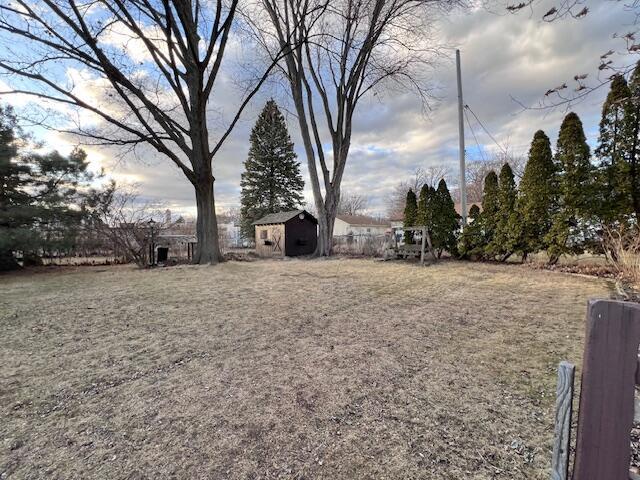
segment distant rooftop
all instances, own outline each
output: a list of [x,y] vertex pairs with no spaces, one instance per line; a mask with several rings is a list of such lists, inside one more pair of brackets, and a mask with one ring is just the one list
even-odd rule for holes
[[339,219],[350,225],[365,226],[389,226],[390,222],[363,215],[344,215],[340,214],[335,217]]

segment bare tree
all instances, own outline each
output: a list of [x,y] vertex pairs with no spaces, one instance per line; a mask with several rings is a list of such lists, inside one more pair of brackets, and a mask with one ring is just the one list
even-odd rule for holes
[[[479,160],[467,162],[465,172],[466,170],[467,201],[470,203],[482,203],[484,184],[484,179],[491,170],[498,174],[505,163],[508,163],[513,170],[516,181],[521,180],[526,164],[526,157],[519,155],[514,155],[502,152],[489,160]],[[451,193],[455,201],[459,201],[459,193],[457,190]]]
[[[103,190],[95,192],[85,207],[89,209],[90,213],[87,229],[87,233],[95,233],[96,237],[107,243],[116,257],[122,257],[129,262],[133,262],[140,267],[146,267],[149,263],[150,230],[148,221],[163,218],[162,210],[155,206],[141,199],[135,186],[127,187],[118,187],[113,182]],[[156,235],[166,226],[160,220],[154,227]]]
[[346,192],[341,192],[340,199],[337,209],[337,214],[352,215],[358,215],[363,213],[368,208],[369,202],[369,198],[366,196],[361,194]]
[[[146,145],[170,159],[194,186],[197,205],[197,246],[194,263],[216,263],[221,259],[215,210],[212,160],[234,127],[246,105],[262,84],[278,58],[278,52],[274,52],[274,62],[247,88],[225,126],[218,129],[212,128],[208,105],[215,89],[220,88],[221,66],[233,32],[238,0],[42,0],[35,2],[24,0],[0,0],[0,72],[9,75],[11,87],[0,92],[4,95],[24,94],[34,97],[37,105],[47,104],[56,106],[55,111],[64,113],[66,127],[51,123],[50,111],[40,111],[38,119],[46,126],[79,136],[87,143],[99,145],[114,145],[132,150]],[[215,140],[210,140],[211,131],[216,129]]]
[[431,187],[436,188],[440,180],[444,179],[449,183],[452,179],[451,170],[448,166],[442,165],[435,165],[437,166],[421,167],[416,169],[412,178],[398,183],[390,194],[387,199],[387,215],[393,219],[401,219],[403,215],[408,189],[412,189],[417,194],[425,184]]
[[503,162],[495,161],[475,161],[467,162],[466,167],[466,176],[467,198],[468,203],[478,203],[482,202],[484,184],[484,180],[488,173],[491,171],[499,172]]
[[[280,66],[293,101],[307,158],[311,184],[319,223],[319,239],[316,255],[331,255],[333,224],[340,200],[340,188],[351,144],[354,113],[361,99],[369,93],[389,87],[403,91],[414,90],[425,102],[430,93],[424,74],[440,51],[430,37],[431,23],[435,16],[461,4],[462,0],[259,0],[268,14],[269,27],[257,20],[253,22],[255,36],[269,52],[288,51]],[[328,133],[331,146],[331,155],[325,154],[323,138],[324,132]]]
[[[524,109],[545,109],[563,106],[569,109],[576,103],[585,99],[593,92],[607,86],[616,75],[626,75],[631,73],[640,59],[640,32],[638,28],[640,17],[640,0],[607,0],[613,9],[619,8],[628,13],[628,22],[619,27],[623,30],[611,32],[613,38],[620,38],[620,47],[615,51],[599,52],[598,65],[594,72],[574,72],[573,78],[569,79],[561,84],[547,89],[538,105],[533,106],[527,105],[514,98]],[[590,17],[591,12],[588,0],[559,0],[549,9],[544,9],[537,13],[536,6],[541,0],[527,0],[507,3],[506,10],[511,13],[526,11],[532,14],[538,14],[544,22],[556,22],[567,19],[576,19],[581,20]]]

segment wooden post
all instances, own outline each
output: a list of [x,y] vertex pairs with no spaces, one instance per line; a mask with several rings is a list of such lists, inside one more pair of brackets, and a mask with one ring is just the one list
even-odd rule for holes
[[556,405],[555,428],[555,432],[552,463],[552,480],[568,480],[569,457],[572,413],[572,404],[574,392],[574,385],[575,365],[562,361],[558,368],[558,375]]
[[422,229],[421,249],[421,263],[422,267],[424,265],[425,253],[425,247],[427,230],[425,226]]
[[626,302],[600,300],[589,302],[583,366],[575,464],[573,480],[621,480],[629,478],[630,453],[630,434],[633,423],[637,360],[640,341],[640,305]]

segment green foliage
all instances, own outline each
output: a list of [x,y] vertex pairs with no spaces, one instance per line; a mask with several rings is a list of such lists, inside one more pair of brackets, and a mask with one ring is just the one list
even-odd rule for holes
[[590,162],[590,150],[586,140],[581,120],[575,113],[569,113],[565,118],[561,126],[557,144],[555,162],[558,175],[558,186],[559,200],[552,217],[552,226],[545,238],[548,246],[548,252],[551,262],[557,261],[560,255],[581,253],[589,242],[591,234],[590,216],[592,212],[591,202],[593,201],[594,187],[592,179],[593,168]]
[[595,153],[599,161],[598,184],[598,197],[597,208],[593,211],[606,223],[617,221],[632,210],[631,196],[631,184],[629,180],[629,162],[628,153],[631,143],[629,136],[631,132],[627,124],[630,119],[630,100],[631,92],[623,75],[616,75],[611,82],[611,87],[603,106],[599,134],[599,143]]
[[484,252],[484,239],[482,225],[480,208],[475,204],[469,209],[468,223],[465,227],[460,237],[460,241],[458,247],[460,256],[467,259],[475,257],[482,256]]
[[246,169],[241,178],[241,229],[244,236],[253,239],[255,230],[252,223],[267,214],[297,209],[303,200],[304,182],[300,173],[300,164],[296,160],[296,154],[282,114],[273,100],[269,100],[266,104],[254,126],[250,138],[251,145],[247,159],[244,163]]
[[457,233],[459,229],[459,216],[455,210],[455,206],[449,191],[445,180],[441,179],[436,190],[431,203],[431,238],[433,247],[440,257],[444,250],[448,252],[453,256],[458,256],[457,245]]
[[427,226],[428,230],[432,230],[433,216],[433,203],[436,192],[434,188],[426,184],[424,184],[421,189],[418,201],[418,207],[416,223],[418,225],[422,225]]
[[[403,225],[406,229],[406,227],[411,227],[416,226],[418,211],[417,201],[415,193],[412,189],[409,189],[408,193],[407,191],[406,202],[404,212],[404,218]],[[405,244],[414,244],[414,232],[405,230],[404,233],[404,240]]]
[[497,196],[498,202],[498,206],[495,225],[495,232],[486,249],[487,256],[492,257],[497,257],[504,262],[514,251],[517,243],[518,231],[519,226],[517,225],[518,219],[515,210],[517,194],[514,176],[512,169],[506,162],[501,169],[499,179],[498,192]]
[[551,229],[552,221],[552,213],[557,202],[557,193],[555,169],[550,141],[546,134],[541,129],[535,133],[529,152],[529,156],[519,187],[519,197],[517,203],[517,219],[513,225],[512,239],[515,240],[514,246],[516,251],[525,257],[530,253],[535,253],[546,248],[544,239]]
[[630,192],[630,200],[631,204],[629,210],[634,213],[636,222],[640,222],[640,62],[638,62],[629,82],[630,99],[627,103],[627,108],[625,112],[625,120],[626,158],[626,169],[628,173],[626,179],[628,183],[624,189]]
[[498,218],[499,203],[498,198],[498,176],[494,171],[490,171],[486,176],[484,182],[482,205],[482,212],[480,217],[480,221],[482,226],[483,242],[482,242],[485,247],[491,243],[495,234]]
[[25,259],[31,258],[37,260],[40,254],[71,249],[75,243],[84,214],[81,208],[86,188],[94,176],[87,170],[88,164],[85,151],[75,149],[68,157],[54,151],[47,154],[38,154],[24,150],[25,140],[21,135],[14,114],[9,107],[0,108],[0,269],[10,269],[18,267],[14,256],[16,251],[22,252]]

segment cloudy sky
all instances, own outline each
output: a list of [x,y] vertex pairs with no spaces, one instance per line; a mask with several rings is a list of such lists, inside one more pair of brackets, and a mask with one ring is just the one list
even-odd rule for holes
[[[516,15],[504,14],[504,7],[480,8],[453,14],[439,22],[439,35],[443,43],[459,47],[462,53],[464,96],[467,103],[500,145],[515,154],[524,154],[536,129],[545,129],[554,143],[565,109],[524,110],[515,100],[535,107],[548,89],[566,82],[572,89],[574,74],[590,73],[590,84],[595,84],[600,55],[611,49],[620,50],[623,44],[611,36],[615,31],[625,31],[634,18],[618,2],[590,1],[590,14],[582,20],[568,19],[550,24],[539,20],[554,2],[541,1],[533,11],[527,9]],[[457,176],[458,133],[454,54],[451,48],[448,60],[443,60],[432,76],[438,97],[426,115],[415,95],[389,92],[363,99],[356,116],[352,146],[342,190],[369,196],[371,213],[384,213],[386,198],[397,183],[410,177],[416,168],[445,164]],[[190,215],[195,213],[192,186],[168,160],[151,156],[143,160],[114,159],[113,151],[92,151],[94,168],[104,167],[111,177],[122,183],[137,183],[143,197],[167,206],[172,212]],[[251,127],[266,99],[272,97],[286,105],[286,95],[270,85],[253,102],[214,162],[217,206],[219,210],[239,205],[239,181],[248,149],[248,139]],[[471,129],[466,125],[467,156],[471,160],[490,158],[499,148],[472,116]],[[590,142],[595,143],[601,105],[607,89],[601,89],[571,108],[581,116]],[[307,179],[306,159],[302,150],[295,117],[287,112],[287,121],[302,164],[303,177]],[[52,148],[69,149],[54,132],[37,132]],[[217,108],[224,117],[226,107],[223,101]],[[224,87],[231,93],[234,87],[229,84]],[[226,102],[235,97],[229,92]],[[306,198],[312,200],[307,188]]]

